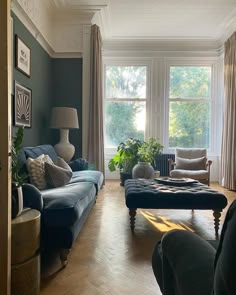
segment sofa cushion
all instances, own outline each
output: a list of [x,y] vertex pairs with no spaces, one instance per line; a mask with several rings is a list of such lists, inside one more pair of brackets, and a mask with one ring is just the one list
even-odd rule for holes
[[46,163],[45,164],[45,175],[46,181],[48,186],[52,188],[63,186],[67,184],[71,179],[73,173],[72,172],[70,168],[69,170],[58,166],[54,164]]
[[56,161],[58,156],[57,155],[52,145],[38,145],[40,146],[32,147],[24,147],[23,150],[27,159],[28,157],[35,158],[36,158],[42,154],[49,155],[49,156],[52,160],[54,162]]
[[72,170],[70,166],[65,162],[65,160],[59,157],[58,157],[56,161],[54,162],[55,164],[56,165],[67,170],[71,171],[72,173]]
[[34,185],[39,189],[41,190],[46,188],[47,183],[45,177],[45,162],[52,164],[54,164],[53,163],[49,156],[43,154],[38,157],[33,159],[29,157],[26,163],[30,179],[30,182]]
[[96,190],[94,184],[91,182],[80,182],[78,183],[70,184],[59,188],[49,189],[41,191],[44,203],[43,218],[45,225],[52,227],[56,227],[60,226],[63,227],[67,227],[71,226],[80,218],[90,202],[94,201],[96,194]]
[[188,159],[177,157],[176,158],[176,169],[193,170],[205,170],[206,168],[206,164],[207,160],[206,157],[197,158],[193,159]]
[[103,173],[99,172],[101,171],[89,170],[85,170],[81,171],[77,171],[73,172],[73,174],[70,184],[81,182],[89,182],[93,183],[96,187],[96,191],[98,192],[102,186],[103,184],[104,178]]

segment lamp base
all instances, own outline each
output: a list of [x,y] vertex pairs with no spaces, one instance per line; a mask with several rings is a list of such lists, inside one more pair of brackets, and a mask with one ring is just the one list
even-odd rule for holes
[[75,152],[75,147],[70,143],[68,139],[69,131],[70,130],[65,129],[61,129],[60,132],[60,142],[54,146],[54,148],[58,156],[62,158],[67,162],[69,162],[72,158]]

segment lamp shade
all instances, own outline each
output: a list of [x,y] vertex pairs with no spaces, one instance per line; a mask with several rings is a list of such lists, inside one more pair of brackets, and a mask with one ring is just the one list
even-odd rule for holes
[[50,126],[51,128],[62,129],[78,129],[79,127],[77,111],[78,110],[74,108],[64,107],[54,107],[52,110],[51,121]]

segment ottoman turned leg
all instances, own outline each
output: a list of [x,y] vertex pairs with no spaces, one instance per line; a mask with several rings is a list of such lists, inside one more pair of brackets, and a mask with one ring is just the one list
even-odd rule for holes
[[137,208],[131,208],[129,209],[130,221],[130,227],[132,232],[134,232],[135,224],[135,220],[136,212]]
[[215,210],[213,211],[214,221],[215,233],[217,240],[219,236],[218,234],[219,226],[220,222],[221,210]]

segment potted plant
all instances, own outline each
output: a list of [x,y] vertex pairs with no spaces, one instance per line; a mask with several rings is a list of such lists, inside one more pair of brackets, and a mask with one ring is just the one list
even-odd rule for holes
[[12,218],[14,218],[22,212],[23,208],[23,200],[22,185],[27,177],[27,175],[25,174],[20,173],[21,165],[20,166],[19,156],[21,149],[23,140],[24,132],[24,127],[20,127],[17,131],[15,136],[13,137],[13,141],[11,150],[12,160]]
[[144,143],[140,139],[129,138],[125,141],[120,143],[117,149],[117,152],[109,162],[108,167],[111,172],[117,170],[115,169],[120,169],[120,173],[121,185],[123,186],[126,179],[132,178],[132,170],[138,161],[138,151],[141,146]]
[[138,157],[139,159],[138,164],[135,165],[132,172],[133,178],[153,178],[154,172],[154,168],[156,167],[156,163],[155,162],[158,155],[162,153],[163,147],[158,140],[152,137],[153,138],[150,138],[141,145],[138,150]]
[[139,149],[138,154],[138,155],[141,160],[144,160],[150,163],[153,167],[154,169],[156,166],[156,159],[158,155],[162,154],[163,149],[164,147],[160,144],[159,140],[152,137],[147,140],[149,141],[145,141]]

